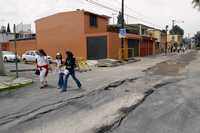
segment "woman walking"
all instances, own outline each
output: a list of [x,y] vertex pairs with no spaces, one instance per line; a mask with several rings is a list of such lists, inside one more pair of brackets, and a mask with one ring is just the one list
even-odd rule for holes
[[39,74],[40,83],[41,81],[40,89],[44,89],[42,88],[47,87],[47,80],[46,78],[48,74],[49,68],[49,64],[48,60],[47,55],[43,49],[42,49],[38,50],[38,52],[39,54],[36,60],[37,66],[37,70],[39,71],[38,76]]
[[69,76],[71,75],[71,76],[76,83],[79,89],[80,88],[81,88],[82,85],[81,85],[80,81],[76,78],[75,73],[76,61],[74,57],[72,52],[68,51],[67,50],[66,55],[67,57],[65,62],[66,70],[69,72],[65,72],[65,76],[63,85],[62,90],[61,92],[65,92],[67,91],[68,81]]
[[59,75],[58,77],[59,77],[58,82],[57,86],[58,84],[58,89],[61,89],[63,87],[64,79],[64,71],[62,65],[63,67],[63,63],[62,54],[61,53],[57,53],[56,56],[56,68],[58,69],[56,69]]

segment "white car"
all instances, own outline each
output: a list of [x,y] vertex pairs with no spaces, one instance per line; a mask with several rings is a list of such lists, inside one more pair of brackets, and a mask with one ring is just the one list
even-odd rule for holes
[[[25,63],[28,62],[36,62],[37,56],[40,54],[36,51],[30,50],[32,51],[27,51],[22,55],[22,59]],[[47,55],[49,63],[52,63],[52,59],[53,61],[52,57],[48,56]]]
[[[16,60],[16,56],[14,52],[8,51],[2,51],[3,58],[4,62],[14,62]],[[20,56],[17,55],[17,60],[20,61]]]

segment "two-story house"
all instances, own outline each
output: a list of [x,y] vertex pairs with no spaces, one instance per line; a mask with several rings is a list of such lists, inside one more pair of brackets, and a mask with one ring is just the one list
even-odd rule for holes
[[82,10],[77,10],[77,11],[58,13],[57,14],[36,20],[37,45],[37,48],[43,48],[50,55],[54,57],[55,56],[57,52],[65,53],[65,51],[70,50],[78,57],[81,57],[89,59],[94,59],[107,58],[108,55],[107,50],[107,39],[106,35],[109,18],[108,16],[100,15],[99,15]]
[[[54,57],[58,51],[64,54],[68,50],[72,51],[76,57],[82,57],[90,60],[97,59],[112,58],[119,59],[119,53],[121,46],[121,41],[119,37],[118,32],[108,31],[109,21],[109,17],[104,15],[100,15],[86,11],[82,10],[75,10],[77,11],[59,13],[35,21],[36,25],[37,43],[37,49],[41,48],[45,50],[48,54]],[[141,36],[134,34],[128,33],[126,38],[124,47],[128,49],[135,48],[139,49],[137,53],[137,56],[143,55],[141,56],[149,55],[153,54],[153,40],[149,38],[141,38]],[[147,51],[140,54],[140,50],[138,45],[139,40],[146,40],[141,47]],[[131,56],[127,50],[127,56]],[[148,45],[148,50],[146,49]],[[135,47],[136,44],[138,47]]]
[[183,36],[181,35],[173,35],[169,34],[167,37],[169,47],[170,46],[177,46],[181,45],[183,40]]

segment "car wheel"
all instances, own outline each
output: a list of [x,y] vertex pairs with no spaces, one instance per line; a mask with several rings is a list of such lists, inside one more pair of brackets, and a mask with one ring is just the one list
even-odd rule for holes
[[4,62],[8,62],[8,61],[7,57],[4,57]]
[[26,65],[27,61],[24,57],[23,61]]

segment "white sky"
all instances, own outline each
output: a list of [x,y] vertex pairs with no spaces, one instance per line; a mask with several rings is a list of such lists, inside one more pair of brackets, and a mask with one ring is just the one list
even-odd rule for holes
[[[134,19],[131,17],[126,17],[126,22],[130,23],[134,23],[141,22],[141,19],[145,20],[145,24],[162,28],[167,24],[171,26],[172,22],[172,18],[178,20],[177,24],[184,28],[186,35],[190,34],[190,36],[196,33],[200,28],[200,11],[194,9],[191,3],[192,0],[125,0],[126,5],[128,5],[128,9],[126,6],[126,14],[140,18],[139,20]],[[67,11],[78,9],[83,9],[95,12],[99,14],[103,14],[108,15],[112,17],[117,16],[115,12],[93,5],[89,3],[84,0],[0,0],[0,25],[7,25],[8,22],[17,24],[22,22],[25,23],[32,23],[32,28],[34,31],[34,21],[39,18],[53,14],[58,12]],[[119,10],[120,8],[120,0],[95,0],[98,2]],[[185,23],[178,23],[182,21]],[[110,20],[113,22],[113,19]],[[116,17],[115,20],[116,22]]]

